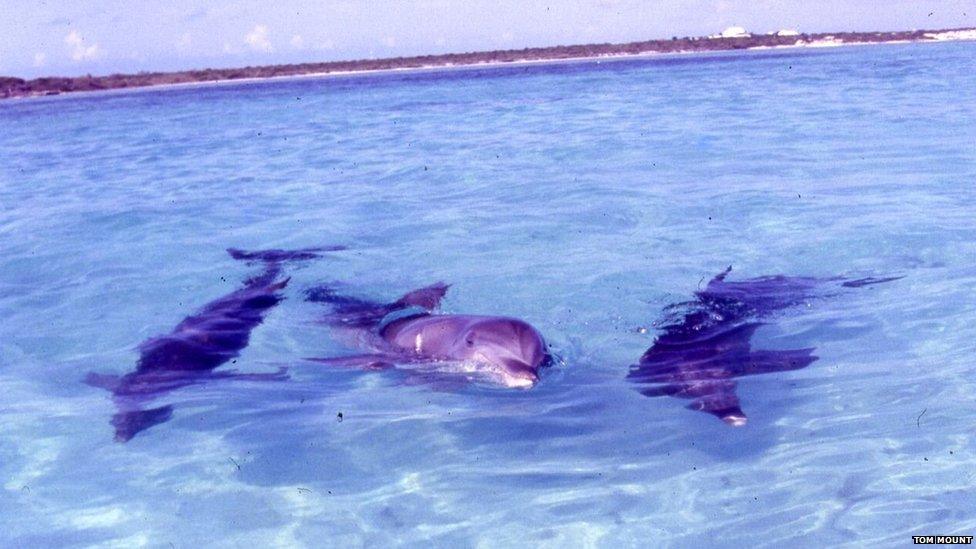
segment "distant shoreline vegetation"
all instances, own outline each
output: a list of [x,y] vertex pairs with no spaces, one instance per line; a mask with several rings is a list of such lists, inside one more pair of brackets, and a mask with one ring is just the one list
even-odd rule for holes
[[949,40],[976,40],[976,29],[954,29],[875,32],[801,33],[788,29],[769,34],[753,35],[738,27],[731,27],[720,34],[704,37],[681,37],[617,44],[591,44],[407,57],[244,67],[240,68],[208,69],[171,72],[147,72],[101,76],[63,77],[44,77],[31,80],[0,76],[0,99],[5,98],[52,95],[81,91],[90,91],[279,77],[403,69],[415,69],[538,61],[553,61],[569,59],[626,56],[656,53],[692,53],[779,47],[828,46],[893,42],[929,42]]

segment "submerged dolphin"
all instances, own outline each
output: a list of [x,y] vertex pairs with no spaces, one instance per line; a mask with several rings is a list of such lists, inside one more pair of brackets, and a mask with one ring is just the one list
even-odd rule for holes
[[[536,329],[524,321],[509,317],[443,314],[434,314],[449,285],[438,283],[431,286],[410,292],[392,303],[382,304],[339,295],[330,287],[314,288],[307,293],[308,300],[330,304],[334,311],[325,318],[326,323],[336,328],[352,331],[358,345],[365,348],[369,353],[355,356],[311,360],[338,365],[355,366],[371,369],[389,368],[395,365],[434,366],[430,369],[474,374],[507,387],[529,388],[538,381],[540,369],[550,361],[543,338]],[[436,368],[448,365],[452,368]]]
[[[688,408],[713,414],[731,426],[745,426],[747,419],[736,394],[736,378],[749,375],[801,369],[817,360],[812,348],[785,350],[752,350],[750,340],[757,329],[764,324],[763,319],[775,313],[801,304],[815,295],[822,284],[844,280],[805,277],[769,276],[734,282],[725,281],[731,267],[710,281],[706,288],[695,293],[697,300],[671,305],[666,310],[672,315],[664,322],[663,331],[628,374],[628,380],[646,386],[640,392],[649,397],[666,395],[692,400]],[[841,281],[841,286],[853,288],[895,280],[896,278],[867,278]]]
[[170,333],[148,339],[139,346],[140,357],[135,371],[121,376],[91,373],[86,378],[87,384],[111,390],[118,411],[111,419],[117,441],[125,442],[143,430],[168,420],[174,411],[171,405],[149,408],[145,405],[165,394],[180,388],[216,379],[285,380],[284,370],[271,374],[241,374],[230,371],[214,372],[216,368],[237,357],[248,344],[250,332],[261,323],[269,311],[283,299],[279,292],[287,285],[289,278],[279,279],[281,265],[284,261],[316,258],[320,252],[338,250],[342,247],[293,250],[269,250],[254,252],[228,249],[229,254],[236,259],[263,263],[264,273],[247,280],[241,288],[205,305],[201,310],[180,322]]

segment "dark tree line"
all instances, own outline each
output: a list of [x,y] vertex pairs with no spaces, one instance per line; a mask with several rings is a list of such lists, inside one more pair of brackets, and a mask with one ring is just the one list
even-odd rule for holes
[[846,43],[859,43],[926,40],[926,33],[946,31],[901,31],[897,32],[855,32],[804,34],[793,36],[763,35],[729,38],[717,38],[673,37],[668,40],[655,40],[618,44],[595,44],[521,49],[361,60],[258,66],[240,68],[208,69],[173,72],[142,72],[134,74],[115,74],[103,76],[63,77],[44,77],[31,80],[0,76],[0,98],[36,95],[51,95],[69,92],[153,86],[158,85],[325,73],[414,68],[451,65],[466,65],[534,60],[555,60],[572,58],[649,53],[698,52],[730,50],[778,46],[790,46],[829,38]]

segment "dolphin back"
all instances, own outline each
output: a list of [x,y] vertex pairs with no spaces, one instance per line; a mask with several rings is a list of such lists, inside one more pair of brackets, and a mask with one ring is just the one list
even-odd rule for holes
[[391,314],[416,309],[422,314],[438,308],[450,285],[442,282],[438,282],[429,286],[411,291],[392,303],[382,303],[350,296],[339,293],[333,285],[327,284],[309,288],[305,293],[307,301],[328,304],[333,311],[322,319],[325,323],[336,327],[375,330],[385,324],[384,320]]

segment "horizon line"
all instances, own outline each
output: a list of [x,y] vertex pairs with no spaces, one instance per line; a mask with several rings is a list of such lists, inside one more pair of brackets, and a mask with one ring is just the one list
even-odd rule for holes
[[906,41],[913,42],[955,40],[976,40],[976,27],[887,31],[848,31],[805,33],[790,29],[755,35],[739,27],[728,27],[722,33],[704,36],[661,38],[630,42],[577,44],[406,56],[365,58],[330,61],[316,61],[217,68],[208,67],[171,71],[146,71],[77,76],[44,76],[31,79],[0,75],[0,99],[6,98],[167,85],[339,73],[370,72],[401,69],[415,69],[513,63],[519,61],[551,61],[660,53],[686,53],[754,49],[764,47],[800,47],[814,43],[818,45],[836,45]]

